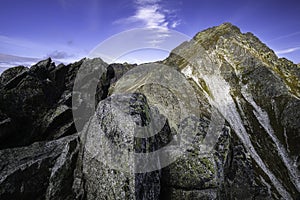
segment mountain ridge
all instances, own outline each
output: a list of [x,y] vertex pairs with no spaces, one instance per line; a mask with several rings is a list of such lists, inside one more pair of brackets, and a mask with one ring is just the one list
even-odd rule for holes
[[[160,62],[137,65],[131,64],[107,64],[99,58],[91,59],[85,58],[72,64],[56,66],[50,58],[39,62],[30,68],[20,66],[8,69],[0,75],[0,161],[0,199],[20,198],[56,199],[192,199],[299,199],[300,141],[300,67],[285,58],[278,58],[276,54],[251,33],[241,33],[239,28],[229,23],[225,23],[197,33],[192,40],[184,42],[172,51],[169,57]],[[167,146],[178,138],[187,136],[195,134],[185,153],[172,163],[154,171],[137,174],[131,171],[124,173],[108,166],[102,158],[111,155],[104,153],[106,142],[126,147],[129,152],[151,152]],[[151,128],[147,131],[154,130],[157,125],[162,127],[154,137],[146,138],[137,138],[130,128],[137,125]],[[210,126],[219,127],[214,132],[219,134],[211,151],[203,153],[201,148],[206,137],[212,134]],[[136,164],[163,166],[163,160],[156,160],[152,163],[146,160],[133,160],[129,158],[128,162],[118,162],[132,170]],[[89,102],[90,96],[83,93],[90,88],[95,88],[94,104]],[[95,72],[104,72],[95,82]],[[34,188],[38,185],[42,185],[36,194]],[[28,179],[28,174],[38,179],[34,180]],[[40,160],[35,158],[41,151]],[[104,129],[98,130],[99,124]],[[125,155],[117,157],[126,159]]]

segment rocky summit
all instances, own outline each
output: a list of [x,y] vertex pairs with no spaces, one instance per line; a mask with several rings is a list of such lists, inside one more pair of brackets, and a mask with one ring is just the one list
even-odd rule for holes
[[121,199],[152,200],[241,199],[300,199],[300,66],[284,58],[278,58],[276,54],[251,33],[243,33],[229,22],[216,27],[210,28],[199,33],[173,50],[165,60],[141,65],[123,64],[107,64],[99,58],[91,59],[83,59],[73,64],[56,66],[50,58],[39,62],[29,68],[19,66],[7,69],[0,75],[0,200],[29,199],[69,199],[106,200]]

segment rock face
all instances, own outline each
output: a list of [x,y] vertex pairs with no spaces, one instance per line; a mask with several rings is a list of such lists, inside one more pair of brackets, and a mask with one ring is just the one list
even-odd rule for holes
[[[247,177],[243,184],[235,184],[231,179],[236,177],[228,176],[228,185],[230,193],[230,198],[234,198],[242,192],[241,186],[247,186],[250,195],[257,195],[255,191],[268,187],[270,198],[277,198],[281,196],[286,199],[299,197],[299,138],[299,117],[299,97],[300,71],[298,66],[285,59],[278,59],[273,51],[260,42],[257,38],[250,33],[242,34],[238,28],[228,24],[206,30],[196,35],[192,41],[183,44],[173,51],[172,55],[163,62],[169,65],[176,65],[178,69],[205,91],[211,102],[213,102],[229,124],[232,130],[241,142],[250,157],[252,164],[237,162],[238,167],[232,166],[238,170],[250,170],[251,177]],[[188,59],[181,59],[177,54],[184,55]],[[208,61],[204,56],[210,57]],[[198,53],[194,53],[196,48]],[[238,183],[242,180],[236,180]]]
[[[160,172],[157,170],[152,172],[135,174],[136,163],[137,161],[133,154],[136,152],[149,152],[158,150],[161,136],[167,136],[171,130],[168,127],[164,129],[154,139],[145,140],[140,138],[134,139],[134,130],[135,126],[145,126],[151,119],[149,115],[150,109],[144,96],[140,94],[132,94],[130,95],[114,95],[104,100],[99,104],[94,117],[90,121],[89,125],[83,134],[85,138],[84,143],[85,148],[83,154],[83,176],[85,179],[85,190],[87,194],[87,199],[159,199],[160,189]],[[116,167],[110,169],[111,165]],[[124,152],[120,150],[125,149],[127,150]],[[111,185],[115,185],[112,189]]]
[[[72,118],[71,102],[72,83],[76,73],[76,68],[80,66],[80,62],[66,66],[62,65],[55,67],[50,58],[38,63],[29,69],[22,66],[8,69],[1,74],[0,95],[0,113],[4,113],[1,119],[4,124],[1,123],[0,145],[0,149],[28,145],[36,141],[55,139],[68,135],[75,134],[76,130]],[[7,129],[8,125],[13,128]]]
[[[300,70],[299,66],[283,58],[278,58],[276,54],[251,33],[241,33],[239,29],[228,23],[199,32],[192,40],[185,42],[172,51],[169,57],[163,61],[139,65],[121,64],[107,64],[100,59],[84,59],[72,64],[55,66],[50,58],[40,62],[30,68],[19,66],[4,71],[0,77],[0,199],[134,199],[138,200],[199,199],[300,199],[300,193]],[[93,91],[95,95],[87,93]]]
[[76,165],[77,155],[79,151],[79,141],[78,136],[74,135],[75,136],[68,136],[58,140],[47,142],[38,142],[26,147],[15,148],[2,150],[0,153],[0,170],[1,168],[0,177],[0,198],[9,200],[10,199],[73,199],[72,194],[72,189],[73,177],[72,175]]

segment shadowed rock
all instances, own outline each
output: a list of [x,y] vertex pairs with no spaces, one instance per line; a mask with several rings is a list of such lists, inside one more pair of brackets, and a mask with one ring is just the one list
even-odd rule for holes
[[79,143],[78,136],[74,135],[75,136],[69,136],[55,141],[47,142],[41,142],[35,143],[27,147],[16,148],[3,150],[0,151],[0,198],[4,200],[17,199],[73,199],[72,192],[73,173],[75,166],[79,149]]

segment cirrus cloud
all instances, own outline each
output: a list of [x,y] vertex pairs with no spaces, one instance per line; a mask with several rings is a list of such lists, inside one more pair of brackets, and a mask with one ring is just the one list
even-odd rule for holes
[[276,50],[276,54],[280,55],[283,54],[287,54],[300,50],[300,47],[295,47],[291,48],[285,49],[277,51]]
[[50,57],[54,59],[61,59],[70,58],[74,56],[73,54],[68,54],[68,53],[64,51],[60,51],[56,50],[52,52],[47,54],[47,57]]
[[142,28],[156,29],[155,35],[148,39],[149,43],[155,47],[162,43],[166,38],[170,36],[169,30],[175,28],[180,25],[180,21],[177,16],[175,10],[170,9],[166,8],[166,4],[165,4],[160,0],[134,0],[133,4],[136,11],[130,17],[120,19],[114,22],[115,24],[130,25],[135,25],[135,27]]
[[155,28],[167,31],[170,28],[176,28],[179,24],[180,26],[180,21],[177,17],[175,13],[175,10],[166,9],[163,5],[161,0],[136,0],[134,1],[135,13],[127,18],[123,18],[116,21],[113,23],[120,24],[132,24],[136,23],[140,27],[151,28]]

